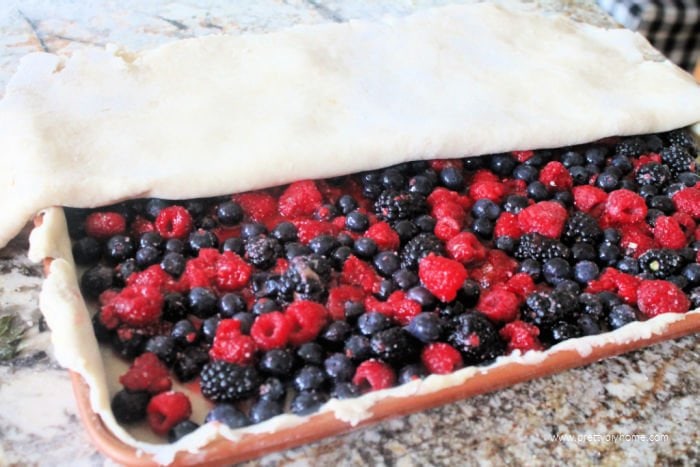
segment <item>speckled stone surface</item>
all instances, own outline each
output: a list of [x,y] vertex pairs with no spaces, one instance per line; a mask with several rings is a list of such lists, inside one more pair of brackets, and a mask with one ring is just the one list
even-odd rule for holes
[[[335,437],[254,461],[247,465],[474,465],[562,465],[566,464],[625,465],[697,465],[700,460],[700,343],[697,335],[665,343],[596,364],[439,408],[390,421],[343,436]],[[76,0],[34,1],[5,0],[0,7],[0,89],[4,87],[23,54],[43,50],[64,55],[81,48],[114,42],[136,51],[180,38],[209,34],[273,30],[296,24],[308,24],[406,13],[450,1],[394,1],[390,2],[297,0],[223,1],[158,1],[85,2]],[[57,366],[51,355],[50,335],[37,308],[42,269],[26,260],[28,229],[0,253],[0,314],[19,315],[28,327],[17,358],[0,364],[0,465],[99,465],[112,464],[93,449],[78,420],[67,373]],[[547,8],[563,10],[578,19],[610,25],[591,0],[540,0]]]

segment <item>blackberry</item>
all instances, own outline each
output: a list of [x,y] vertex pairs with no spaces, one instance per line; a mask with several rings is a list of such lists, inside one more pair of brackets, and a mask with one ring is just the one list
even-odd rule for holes
[[537,292],[528,296],[526,300],[526,305],[522,311],[523,319],[527,321],[531,322],[541,329],[550,328],[557,322],[564,321],[570,316],[575,315],[578,311],[578,301],[575,295],[565,291],[556,290],[549,292]]
[[599,226],[597,220],[588,214],[578,211],[567,219],[562,237],[562,239],[565,243],[570,245],[578,242],[596,244],[603,237],[603,231]]
[[283,412],[283,406],[280,401],[267,399],[260,399],[253,404],[250,409],[250,419],[253,424],[259,423],[279,415]]
[[454,318],[450,323],[451,328],[447,339],[450,344],[462,353],[465,364],[475,364],[484,361],[491,360],[502,354],[504,350],[504,346],[494,325],[481,313],[475,311],[462,314]]
[[114,415],[118,422],[128,424],[137,422],[143,420],[146,415],[146,409],[150,399],[150,393],[143,391],[132,392],[125,390],[121,390],[116,393],[111,402],[111,408]]
[[96,263],[101,257],[102,253],[102,249],[99,241],[91,237],[85,237],[73,243],[72,252],[76,264],[81,265],[88,265]]
[[297,394],[291,402],[290,409],[295,415],[306,415],[315,412],[327,400],[327,396],[323,393],[318,391],[302,391]]
[[681,255],[670,249],[650,249],[641,255],[638,259],[640,270],[650,274],[657,278],[662,279],[666,278],[678,272],[683,265],[684,261]]
[[646,186],[663,187],[671,181],[672,175],[668,166],[661,164],[652,162],[643,165],[639,168],[635,176],[635,181],[641,186]]
[[646,150],[646,145],[643,139],[639,137],[629,137],[631,138],[626,138],[615,146],[615,155],[622,156],[631,157],[635,157],[643,154]]
[[684,147],[677,145],[672,145],[663,149],[660,154],[663,163],[667,165],[674,176],[684,172],[695,170],[695,160]]
[[247,260],[253,265],[260,269],[267,269],[271,267],[275,264],[276,260],[281,254],[282,250],[278,241],[271,237],[263,235],[259,235],[248,239],[245,243],[245,255]]
[[421,347],[417,340],[401,328],[397,327],[393,327],[385,330],[380,331],[373,335],[370,342],[373,353],[379,358],[391,364],[405,363],[409,362],[418,355]]
[[443,255],[444,251],[443,243],[433,234],[429,233],[422,233],[417,235],[408,241],[401,251],[401,264],[403,268],[412,269],[417,269],[419,261],[429,254],[434,253],[439,255]]
[[199,375],[203,367],[209,360],[208,352],[204,348],[191,346],[185,348],[185,350],[176,354],[175,362],[173,366],[173,370],[179,381],[184,382],[192,380],[198,375]]
[[246,415],[233,405],[228,403],[220,403],[213,407],[206,416],[205,423],[216,421],[226,425],[230,428],[234,429],[246,426],[250,424],[250,421]]
[[406,219],[411,219],[427,212],[427,205],[425,197],[419,194],[414,192],[390,190],[383,190],[374,203],[375,212],[380,219],[391,221],[391,222]]
[[518,260],[532,259],[541,262],[554,258],[568,258],[570,254],[569,248],[559,241],[545,237],[537,233],[529,233],[522,236],[518,245],[515,250],[514,255]]
[[189,420],[185,420],[178,423],[169,430],[167,438],[169,443],[173,443],[177,441],[183,437],[195,431],[199,426],[198,424]]
[[200,385],[202,394],[209,399],[217,402],[222,401],[233,401],[243,399],[253,395],[256,393],[261,382],[260,377],[256,370],[251,367],[243,367],[222,361],[216,361],[206,364],[203,368],[200,375],[201,379]]
[[689,149],[694,150],[696,146],[695,141],[692,135],[688,130],[684,129],[679,129],[668,132],[664,136],[669,145],[675,145]]

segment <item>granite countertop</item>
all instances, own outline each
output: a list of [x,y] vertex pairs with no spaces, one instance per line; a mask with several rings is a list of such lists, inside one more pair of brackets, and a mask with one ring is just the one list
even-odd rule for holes
[[[305,464],[336,465],[374,464],[405,465],[483,464],[596,464],[609,465],[696,464],[700,458],[700,340],[697,335],[665,343],[596,364],[439,408],[384,422],[373,427],[262,458],[249,465]],[[309,24],[379,16],[387,13],[402,14],[451,1],[429,0],[374,2],[367,0],[343,1],[298,0],[200,1],[173,0],[105,2],[5,0],[0,8],[0,89],[4,88],[22,55],[41,50],[64,55],[85,47],[117,43],[135,51],[181,38],[211,34],[274,30],[297,23]],[[11,315],[27,327],[15,356],[0,363],[0,465],[95,465],[112,464],[92,447],[78,420],[68,375],[53,360],[49,332],[37,308],[42,269],[26,260],[28,228],[0,252],[0,315]],[[548,8],[562,9],[575,17],[597,22],[609,22],[591,0],[540,0]]]

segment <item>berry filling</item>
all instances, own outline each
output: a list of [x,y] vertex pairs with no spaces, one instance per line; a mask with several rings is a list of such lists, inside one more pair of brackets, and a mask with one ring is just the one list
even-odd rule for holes
[[[154,432],[175,441],[206,421],[237,428],[285,413],[310,414],[331,397],[349,398],[435,374],[447,374],[465,366],[486,363],[504,354],[544,350],[567,339],[603,333],[665,313],[682,313],[700,305],[700,178],[696,173],[697,149],[684,129],[662,134],[619,138],[559,150],[525,151],[455,160],[418,161],[369,172],[320,181],[306,180],[267,190],[190,201],[136,200],[94,210],[68,209],[75,262],[84,268],[80,281],[84,296],[99,308],[93,323],[98,340],[130,363],[120,380],[123,387],[111,400],[116,418],[125,425],[147,421]],[[199,391],[211,408],[205,420],[192,420],[190,395]]]

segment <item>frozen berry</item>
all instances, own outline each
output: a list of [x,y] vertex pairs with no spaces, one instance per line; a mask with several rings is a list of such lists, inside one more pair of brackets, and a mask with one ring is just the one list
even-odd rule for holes
[[177,424],[189,418],[192,412],[191,404],[186,395],[180,392],[175,392],[171,391],[156,395],[150,401],[147,407],[147,416],[149,425],[156,434],[164,435]]
[[440,342],[436,342],[428,345],[424,348],[421,354],[421,360],[428,371],[434,374],[448,374],[462,367],[463,363],[461,353],[453,347],[446,343]]

